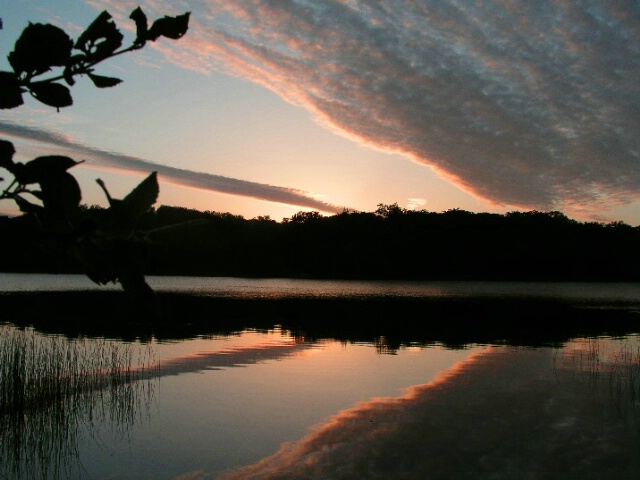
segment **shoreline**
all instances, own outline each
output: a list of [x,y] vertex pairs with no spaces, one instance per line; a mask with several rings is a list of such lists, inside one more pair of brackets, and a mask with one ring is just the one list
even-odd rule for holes
[[72,336],[101,336],[128,339],[160,339],[189,338],[202,335],[229,334],[247,329],[266,330],[280,328],[302,338],[333,338],[350,342],[377,342],[382,338],[392,346],[441,343],[457,346],[473,343],[522,344],[531,346],[560,343],[579,336],[612,336],[640,333],[640,302],[592,300],[572,301],[560,298],[515,296],[420,297],[393,295],[342,296],[260,295],[231,296],[191,293],[157,292],[153,304],[134,303],[124,292],[113,290],[0,292],[0,310],[3,322],[23,327],[32,327],[48,333],[60,333]]

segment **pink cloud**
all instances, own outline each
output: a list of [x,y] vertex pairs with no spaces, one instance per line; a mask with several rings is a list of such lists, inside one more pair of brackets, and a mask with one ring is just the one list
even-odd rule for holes
[[265,86],[288,101],[308,109],[319,122],[352,139],[383,150],[402,153],[410,159],[429,166],[476,195],[500,204],[542,209],[559,208],[584,208],[593,210],[638,198],[640,183],[640,140],[635,133],[640,126],[640,86],[633,80],[640,65],[640,13],[626,4],[605,7],[597,1],[569,5],[560,1],[542,4],[520,1],[467,2],[463,4],[427,4],[410,0],[394,1],[386,0],[341,2],[293,0],[279,2],[215,1],[193,7],[195,20],[187,42],[170,57],[186,68],[222,70]]

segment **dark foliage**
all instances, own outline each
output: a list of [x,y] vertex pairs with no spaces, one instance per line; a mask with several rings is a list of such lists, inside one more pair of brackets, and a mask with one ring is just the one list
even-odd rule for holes
[[[42,156],[25,163],[14,161],[15,148],[11,142],[0,139],[0,167],[13,177],[0,192],[0,200],[13,200],[25,215],[14,220],[2,219],[0,232],[6,260],[13,269],[25,270],[35,262],[45,269],[78,267],[96,283],[119,282],[126,291],[136,298],[148,298],[152,293],[144,278],[149,249],[146,237],[139,227],[141,216],[152,208],[159,194],[156,172],[151,174],[123,199],[113,199],[102,181],[97,180],[109,200],[109,208],[99,212],[81,206],[82,195],[78,181],[67,171],[79,163],[68,157],[54,155]],[[87,76],[97,88],[112,87],[120,83],[120,79],[95,74],[95,66],[106,59],[141,48],[149,41],[154,41],[161,36],[173,39],[181,38],[188,29],[189,13],[176,17],[164,17],[154,22],[150,29],[143,10],[138,8],[130,14],[136,25],[136,38],[129,48],[122,48],[123,37],[107,11],[102,12],[74,42],[64,31],[54,25],[30,24],[25,28],[8,57],[13,72],[0,72],[0,109],[12,109],[24,104],[23,95],[29,93],[40,102],[57,109],[73,105],[70,87],[75,84],[77,76]]]
[[[156,20],[149,29],[146,16],[139,7],[129,16],[136,23],[136,38],[130,47],[121,49],[124,37],[118,29],[108,11],[103,11],[74,42],[67,33],[58,27],[48,24],[30,24],[25,28],[8,57],[13,72],[0,72],[0,109],[11,109],[23,104],[23,93],[29,93],[40,102],[58,109],[72,105],[73,102],[70,89],[59,81],[64,81],[69,87],[74,85],[76,76],[85,75],[99,88],[109,88],[121,83],[121,79],[97,75],[94,71],[97,64],[109,58],[141,48],[149,41],[155,41],[161,36],[172,39],[180,39],[188,31],[189,13],[174,17],[164,17]],[[36,78],[51,72],[56,67],[62,71],[47,78]]]
[[503,215],[452,210],[442,213],[404,210],[382,206],[375,213],[347,212],[325,218],[314,212],[302,212],[280,223],[262,219],[245,220],[228,214],[202,213],[162,206],[146,219],[152,229],[184,219],[200,218],[201,224],[179,231],[158,231],[154,238],[156,273],[216,275],[277,276],[322,278],[493,280],[640,281],[640,253],[637,248],[640,237],[640,230],[621,223],[583,223],[571,220],[559,212],[514,212]]
[[[345,212],[325,218],[316,212],[302,212],[280,223],[265,217],[247,219],[226,213],[204,212],[182,208],[162,206],[141,216],[138,227],[152,240],[150,248],[153,261],[146,273],[180,275],[381,279],[588,281],[640,281],[640,229],[620,222],[610,223],[576,222],[557,212],[513,212],[503,215],[452,210],[441,213],[402,210],[393,206],[382,206],[375,212]],[[0,266],[4,270],[18,271],[26,265],[30,271],[61,271],[56,265],[38,263],[38,256],[34,250],[32,263],[23,258]],[[91,206],[92,217],[99,218],[107,212]],[[0,241],[24,243],[15,231],[13,239],[6,237]],[[28,217],[13,220],[27,229]]]

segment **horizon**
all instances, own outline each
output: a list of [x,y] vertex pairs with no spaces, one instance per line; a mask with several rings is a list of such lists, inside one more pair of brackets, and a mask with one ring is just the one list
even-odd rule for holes
[[[634,228],[640,228],[640,224],[632,224],[628,223],[623,220],[583,220],[571,217],[561,211],[553,210],[542,211],[538,210],[509,210],[501,212],[477,211],[466,210],[455,207],[446,210],[438,211],[433,211],[426,209],[411,209],[399,207],[397,202],[390,204],[378,204],[377,207],[397,207],[401,209],[403,213],[410,212],[441,215],[454,211],[458,211],[469,214],[508,216],[512,214],[538,214],[547,215],[557,212],[564,216],[569,220],[581,224],[590,223],[595,223],[603,225],[610,225],[621,223]],[[156,211],[161,208],[176,209],[182,209],[207,215],[231,215],[246,220],[265,220],[274,221],[277,223],[284,223],[291,220],[292,217],[298,214],[311,213],[317,213],[323,218],[327,218],[343,214],[377,214],[376,209],[364,211],[365,210],[344,209],[339,212],[328,213],[310,209],[302,209],[295,212],[289,217],[284,217],[280,220],[273,218],[269,215],[256,215],[251,217],[247,217],[239,213],[225,211],[206,209],[206,210],[180,205],[159,204],[152,207],[152,211]],[[22,212],[18,211],[0,209],[0,217],[12,217],[24,215]],[[83,206],[87,208],[108,208],[108,205],[92,204],[88,204],[84,203]]]
[[103,9],[112,14],[127,43],[133,35],[129,13],[139,5],[151,19],[192,11],[189,32],[177,42],[166,40],[99,65],[95,73],[121,78],[123,83],[113,88],[96,90],[88,79],[80,79],[73,90],[74,105],[57,112],[29,98],[19,109],[0,112],[0,136],[15,143],[17,161],[27,161],[39,155],[62,154],[87,162],[72,170],[82,187],[84,204],[107,204],[94,178],[102,177],[115,197],[122,197],[150,171],[159,170],[161,205],[229,213],[249,218],[266,215],[277,221],[304,210],[338,214],[343,208],[373,212],[378,204],[398,204],[400,208],[441,212],[457,208],[471,212],[560,211],[574,220],[640,224],[640,140],[636,134],[640,126],[640,88],[634,80],[640,68],[640,4],[606,5],[594,0],[568,6],[556,1],[541,5],[520,1],[469,2],[455,8],[447,2],[428,4],[412,1],[342,2],[293,0],[286,5],[237,2],[130,2],[57,0],[13,5],[0,12],[0,70],[10,69],[6,57],[28,22],[57,24],[75,39]]

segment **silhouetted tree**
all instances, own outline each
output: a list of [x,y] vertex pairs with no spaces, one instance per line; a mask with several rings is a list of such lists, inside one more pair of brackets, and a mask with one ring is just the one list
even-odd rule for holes
[[[590,222],[580,223],[554,212],[520,212],[505,214],[475,213],[457,209],[440,213],[399,209],[392,205],[381,210],[396,212],[385,217],[377,212],[344,212],[330,217],[303,211],[282,222],[249,220],[214,212],[202,212],[174,207],[160,207],[155,214],[145,218],[149,229],[154,229],[153,246],[158,251],[156,273],[247,276],[276,276],[330,278],[497,280],[581,280],[619,281],[640,280],[640,253],[636,247],[640,238],[640,229],[619,222],[608,224]],[[164,229],[164,226],[196,218],[203,220],[198,226],[185,230]]]
[[380,216],[384,218],[388,218],[396,216],[396,217],[406,213],[408,211],[399,207],[397,203],[389,205],[382,204],[378,204],[375,213]]

